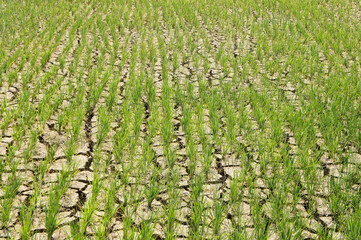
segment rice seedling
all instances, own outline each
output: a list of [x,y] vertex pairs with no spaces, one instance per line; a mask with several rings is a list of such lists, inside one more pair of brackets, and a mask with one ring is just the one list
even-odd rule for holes
[[58,175],[56,183],[51,186],[49,194],[49,201],[48,205],[46,209],[45,221],[45,225],[48,239],[52,239],[51,238],[54,232],[61,222],[61,219],[59,219],[59,212],[61,205],[59,204],[62,196],[64,195],[68,188],[72,177],[74,175],[74,171],[71,169],[71,165],[67,165],[65,170]]

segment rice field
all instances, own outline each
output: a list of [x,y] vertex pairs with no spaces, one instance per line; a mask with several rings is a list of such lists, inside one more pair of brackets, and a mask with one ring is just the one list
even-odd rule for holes
[[0,0],[0,239],[155,239],[160,240],[183,239],[361,239],[361,2],[349,0],[265,0],[259,1],[213,0],[90,0],[86,1],[52,0]]

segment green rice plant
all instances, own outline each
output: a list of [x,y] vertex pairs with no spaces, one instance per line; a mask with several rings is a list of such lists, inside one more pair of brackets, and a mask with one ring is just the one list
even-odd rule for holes
[[347,210],[348,206],[347,201],[348,203],[347,195],[343,194],[341,182],[336,179],[332,178],[331,177],[330,184],[330,195],[328,199],[329,203],[330,210],[334,219],[337,228],[341,223],[341,216],[343,216]]
[[12,71],[9,75],[8,80],[8,84],[9,88],[11,86],[16,82],[17,82],[18,78],[18,72],[16,70]]
[[111,111],[116,100],[117,88],[118,82],[119,84],[118,80],[114,79],[111,84],[110,88],[110,92],[107,98],[106,99],[106,105],[108,109],[108,111]]
[[19,216],[20,214],[20,221],[22,226],[20,231],[21,239],[29,239],[31,238],[32,220],[34,219],[32,219],[35,209],[35,205],[36,204],[32,203],[37,201],[37,197],[39,194],[39,192],[35,192],[34,196],[31,201],[30,206],[30,207],[24,204],[21,206]]
[[103,238],[107,237],[111,230],[111,225],[114,217],[118,209],[118,207],[115,202],[117,190],[118,190],[117,181],[113,180],[110,185],[108,190],[106,192],[105,203],[104,210],[104,214],[101,221],[101,224],[97,230],[96,235],[99,238]]
[[141,239],[150,240],[154,238],[153,234],[154,230],[154,224],[150,221],[152,220],[146,220],[141,223],[141,228],[139,236],[137,239]]
[[359,220],[360,214],[360,209],[356,209],[358,210],[354,213],[353,213],[351,217],[346,220],[345,227],[345,231],[347,239],[353,239],[358,237],[361,230],[361,225]]
[[225,113],[227,120],[227,127],[226,138],[227,142],[231,145],[228,147],[232,148],[234,147],[236,136],[236,129],[235,131],[236,123],[236,115],[234,112],[234,111],[228,103],[225,107]]
[[19,188],[22,183],[22,179],[17,176],[16,177],[15,171],[17,164],[13,162],[12,168],[12,172],[8,177],[6,183],[3,187],[4,193],[4,194],[1,200],[1,216],[0,214],[1,221],[1,225],[3,228],[7,228],[11,217],[12,217],[11,211],[13,207],[15,197],[16,197]]
[[210,123],[212,131],[212,135],[215,142],[217,142],[219,137],[218,135],[220,127],[220,118],[218,112],[220,100],[220,97],[216,91],[213,91],[211,94],[208,104],[209,109],[209,113]]
[[176,184],[178,184],[178,177],[177,173],[172,170],[171,169],[167,177],[167,182],[170,184],[167,184],[167,189],[169,197],[168,202],[168,204],[166,208],[164,206],[165,222],[164,230],[165,234],[165,239],[174,239],[177,229],[176,230],[177,225],[176,218],[176,210],[178,209],[179,205],[179,190],[175,188]]
[[268,236],[269,227],[270,223],[269,224],[270,219],[262,214],[261,205],[257,199],[257,198],[254,194],[252,201],[252,205],[251,203],[252,209],[251,208],[252,214],[252,216],[255,229],[253,233],[253,237],[255,237],[257,239],[266,239]]
[[[87,227],[91,224],[93,216],[98,207],[99,203],[98,196],[102,188],[102,181],[99,177],[99,175],[95,172],[94,174],[92,188],[92,193],[85,206],[82,208],[81,213],[81,217],[77,223],[76,227],[77,231],[73,230],[72,234],[74,239],[82,239],[84,238]],[[97,155],[95,158],[98,157]],[[75,227],[74,225],[73,228]]]
[[145,190],[145,194],[147,201],[148,207],[151,208],[151,205],[153,201],[157,196],[160,192],[161,188],[161,185],[159,181],[160,174],[159,169],[155,168],[152,169],[152,174],[150,178],[149,187]]
[[136,229],[131,226],[133,221],[131,217],[134,212],[133,208],[129,207],[128,207],[123,210],[125,214],[124,214],[123,218],[124,230],[124,239],[130,240],[136,238]]
[[1,102],[0,109],[0,116],[3,120],[3,116],[6,110],[8,103],[7,105],[7,100],[5,99]]
[[97,147],[99,147],[104,141],[106,137],[110,130],[111,116],[106,108],[100,108],[99,111],[98,125],[97,140]]
[[212,222],[213,236],[216,239],[220,239],[222,238],[221,229],[222,223],[224,219],[227,214],[225,214],[228,206],[225,204],[223,200],[218,198],[216,193],[214,193],[213,196]]
[[189,174],[191,179],[193,178],[196,172],[197,160],[197,156],[195,147],[195,143],[193,139],[191,138],[190,138],[187,143],[187,153],[189,157],[190,161],[189,166]]
[[166,149],[169,148],[170,143],[171,141],[172,133],[171,112],[173,110],[171,110],[169,105],[166,105],[166,114],[162,121],[162,125],[161,129],[162,137],[163,140],[165,145],[164,146]]
[[10,123],[11,119],[12,118],[11,113],[10,111],[6,111],[5,113],[5,117],[4,115],[3,120],[1,126],[1,135],[4,135],[5,133],[5,131],[8,127]]
[[61,132],[62,127],[63,127],[65,122],[67,122],[66,117],[66,113],[65,111],[60,113],[59,113],[57,117],[58,128],[58,132]]
[[[120,161],[124,154],[124,152],[123,151],[126,146],[130,140],[129,133],[128,121],[124,121],[122,126],[121,127],[119,131],[118,129],[114,137],[114,145],[113,150],[114,148],[115,161]],[[129,114],[126,110],[126,114],[128,115]],[[126,119],[128,118],[127,116]]]
[[22,141],[23,136],[24,134],[24,130],[25,132],[24,126],[23,126],[19,124],[15,124],[17,125],[13,126],[14,131],[13,134],[14,142],[18,143],[19,145]]
[[320,239],[334,239],[333,233],[327,228],[319,227],[317,230],[317,232],[320,237]]
[[65,64],[65,60],[62,56],[60,59],[59,57],[59,65],[61,70],[64,71]]
[[239,174],[238,173],[230,183],[229,202],[230,206],[234,205],[234,206],[238,205],[241,199],[242,199],[243,189],[242,183],[243,179],[242,173]]
[[64,195],[68,188],[71,180],[75,172],[70,165],[66,165],[68,166],[64,166],[64,170],[60,172],[55,183],[51,185],[48,198],[48,204],[46,208],[45,219],[45,225],[48,237],[48,239],[51,239],[52,235],[59,225],[60,221],[58,216],[61,205],[59,204],[62,196]]
[[195,239],[200,239],[202,238],[204,233],[205,233],[205,224],[201,224],[205,221],[205,212],[206,210],[204,202],[204,196],[201,194],[204,182],[201,176],[200,175],[196,175],[192,181],[190,185],[192,201],[191,215],[189,224],[190,228],[190,234],[189,232],[190,237],[194,238]]
[[202,143],[203,157],[203,161],[204,173],[207,180],[208,178],[208,177],[212,162],[213,158],[212,151],[213,150],[212,145],[205,141],[205,142]]
[[277,190],[272,189],[271,192],[273,194],[270,200],[271,208],[272,208],[271,211],[272,219],[275,219],[276,222],[280,222],[284,216],[288,214],[286,212],[282,210],[282,208],[286,203],[286,197],[284,191],[280,185]]
[[39,135],[39,131],[37,130],[33,130],[31,134],[30,141],[30,142],[24,153],[24,155],[23,155],[25,160],[28,161],[30,160],[32,155],[34,151],[35,145]]
[[134,130],[133,135],[134,133],[132,140],[130,150],[133,154],[134,151],[139,138],[141,127],[142,122],[143,118],[142,119],[143,111],[144,111],[142,106],[139,106],[136,111],[134,115],[134,125],[133,123]]
[[48,50],[47,52],[45,52],[41,58],[41,68],[44,68],[46,64],[49,60],[52,52],[52,49]]
[[290,219],[286,218],[285,218],[283,219],[282,219],[278,227],[280,239],[293,239],[293,240],[297,239],[301,239],[301,229],[297,230],[293,228],[292,223],[289,222]]

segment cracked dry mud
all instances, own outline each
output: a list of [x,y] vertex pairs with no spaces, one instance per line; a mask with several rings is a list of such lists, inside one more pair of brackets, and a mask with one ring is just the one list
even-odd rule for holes
[[[279,45],[266,31],[258,31],[254,28],[268,24],[290,24],[301,22],[301,18],[290,10],[282,15],[278,6],[263,7],[264,13],[231,7],[227,1],[212,4],[224,14],[221,19],[213,19],[211,9],[205,8],[206,2],[182,1],[185,9],[196,6],[193,12],[181,11],[176,1],[133,1],[86,3],[73,3],[79,8],[73,9],[68,2],[60,1],[61,9],[58,18],[64,21],[51,33],[49,20],[43,19],[34,32],[49,37],[49,41],[35,37],[26,48],[21,43],[17,49],[5,48],[6,59],[11,59],[11,54],[51,51],[45,63],[42,57],[29,58],[20,69],[20,59],[16,59],[1,73],[0,100],[2,104],[0,150],[1,210],[5,212],[4,203],[9,204],[10,212],[8,219],[1,216],[0,239],[21,239],[25,228],[24,209],[30,211],[30,236],[35,239],[285,239],[292,236],[299,239],[349,239],[349,230],[344,223],[361,207],[359,202],[360,186],[361,149],[356,140],[341,133],[339,144],[331,147],[327,128],[323,124],[324,116],[309,106],[310,92],[317,95],[327,110],[330,101],[324,81],[337,72],[335,59],[328,59],[320,46],[315,62],[320,65],[316,72],[297,70],[291,60],[302,56],[301,52],[290,53],[286,51],[267,55],[262,44]],[[360,73],[359,56],[344,49],[342,57],[346,63],[340,67],[346,76],[355,72]],[[56,225],[51,233],[49,226],[49,208],[57,195],[52,193],[62,184],[62,176],[70,176],[59,196]],[[317,37],[313,31],[305,39],[301,37],[296,41],[300,49],[310,51],[311,46],[317,45]],[[349,9],[354,21],[360,18],[359,6],[354,5]],[[356,120],[360,120],[359,98],[355,98],[354,108]],[[232,25],[231,16],[239,18],[245,24]],[[7,186],[15,186],[15,195],[9,198]],[[327,13],[337,11],[331,6],[327,6]],[[295,121],[304,121],[305,130]],[[286,35],[292,35],[290,28],[284,30]],[[11,81],[13,72],[17,72],[15,81]],[[234,116],[237,122],[233,124],[229,116]],[[170,138],[167,144],[166,133],[169,129]],[[274,62],[278,69],[270,67],[270,62]],[[33,77],[23,85],[31,72]],[[343,200],[338,203],[334,201],[338,196]],[[311,139],[311,145],[303,139]]]

